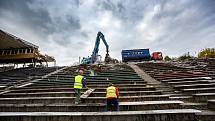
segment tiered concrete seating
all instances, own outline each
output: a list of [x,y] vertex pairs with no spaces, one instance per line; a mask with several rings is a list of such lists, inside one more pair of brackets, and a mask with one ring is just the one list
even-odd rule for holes
[[[87,98],[82,98],[82,103],[78,105],[74,105],[74,91],[73,89],[74,77],[76,74],[77,68],[73,67],[69,67],[55,74],[49,76],[45,78],[33,81],[33,84],[25,87],[21,87],[16,89],[11,89],[10,92],[0,95],[0,112],[8,112],[12,117],[8,117],[4,113],[0,113],[0,117],[10,120],[17,119],[18,117],[27,118],[19,112],[25,112],[29,115],[28,118],[33,120],[36,113],[45,119],[39,118],[36,120],[49,120],[48,115],[52,114],[52,120],[55,121],[54,117],[58,116],[64,120],[71,120],[65,118],[68,116],[74,117],[75,120],[79,112],[86,112],[86,117],[92,113],[95,118],[95,120],[99,120],[100,115],[104,117],[109,115],[121,117],[123,117],[126,115],[129,117],[136,116],[135,120],[150,120],[154,121],[165,120],[178,120],[176,116],[184,115],[184,119],[187,120],[191,117],[193,117],[195,112],[200,112],[196,110],[181,109],[184,102],[170,99],[168,94],[162,94],[162,90],[157,90],[155,86],[149,85],[132,70],[132,69],[125,65],[116,65],[118,66],[108,70],[104,71],[95,76],[88,76],[89,72],[87,70],[85,74],[87,81],[87,87],[95,89]],[[106,90],[107,86],[110,81],[117,84],[119,88],[120,95],[119,99],[120,105],[120,111],[115,113],[113,112],[111,113],[105,112]],[[66,111],[67,116],[63,115],[59,115]],[[46,112],[45,114],[38,113],[36,112]],[[83,89],[83,93],[88,89]],[[142,118],[136,118],[141,116]],[[114,117],[113,120],[117,120]]]
[[[157,64],[155,63],[146,63],[148,64],[142,63],[144,64],[138,64],[139,66],[140,67],[151,75],[156,79],[169,86],[170,89],[172,89],[172,92],[168,92],[169,96],[170,94],[170,99],[172,99],[176,100],[176,99],[184,101],[185,103],[180,105],[184,108],[194,108],[202,110],[209,110],[211,109],[207,107],[207,103],[208,101],[208,106],[212,104],[213,102],[214,101],[209,101],[207,100],[215,99],[215,80],[209,77],[209,75],[202,70],[198,70],[198,72],[194,71],[188,70],[188,68],[184,68],[180,67],[182,69],[178,70],[179,67],[175,67],[173,70],[174,66],[166,64],[165,66],[157,68]],[[199,114],[197,116],[199,120],[203,120],[201,118],[206,116],[204,115],[215,116],[215,112],[202,111],[205,113]],[[166,71],[164,73],[163,69],[164,70]],[[146,67],[151,67],[149,68]],[[204,118],[207,119],[209,118]]]
[[[0,120],[8,121],[15,120],[20,121],[24,120],[57,121],[62,120],[66,121],[87,120],[95,121],[100,120],[113,121],[117,120],[122,121],[128,120],[143,121],[189,121],[194,121],[197,117],[196,113],[200,113],[200,110],[195,110],[192,106],[188,105],[182,101],[179,101],[178,98],[172,99],[173,94],[177,95],[180,93],[164,93],[164,87],[162,88],[158,85],[149,84],[144,80],[127,65],[117,65],[113,68],[113,64],[108,70],[103,71],[97,75],[93,76],[89,76],[89,71],[88,70],[84,73],[87,80],[87,87],[95,89],[86,97],[82,98],[82,103],[77,105],[74,104],[75,94],[73,89],[74,77],[77,73],[77,67],[69,67],[64,69],[57,73],[48,76],[44,78],[35,80],[28,86],[22,86],[11,89],[6,93],[0,94]],[[117,84],[119,89],[120,95],[119,99],[120,111],[116,112],[105,112],[106,91],[107,85],[111,82]],[[182,89],[174,88],[176,86],[184,85],[184,83],[176,84],[170,84],[168,85],[172,85],[172,89],[176,91],[182,92]],[[88,89],[84,88],[82,94]],[[166,80],[165,84],[172,81]],[[164,71],[168,71],[168,69],[164,69]],[[190,84],[190,82],[186,82],[186,84]],[[202,118],[198,114],[198,118]]]
[[27,81],[34,80],[32,79],[42,78],[40,77],[56,70],[56,67],[49,67],[47,68],[20,68],[7,71],[1,72],[0,73],[0,89],[3,88],[3,89],[7,87],[23,83]]
[[207,73],[208,71],[209,76],[213,78],[214,80],[215,78],[215,59],[210,59],[208,63],[208,65],[207,65],[205,70],[206,70]]

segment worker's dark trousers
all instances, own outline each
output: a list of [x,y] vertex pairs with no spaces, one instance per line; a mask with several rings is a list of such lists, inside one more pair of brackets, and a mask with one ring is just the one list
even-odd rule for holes
[[106,111],[119,111],[119,106],[117,98],[110,98],[112,99],[107,99],[106,102]]
[[80,103],[81,90],[82,89],[74,89],[75,93],[75,98],[76,96],[75,101],[75,102]]

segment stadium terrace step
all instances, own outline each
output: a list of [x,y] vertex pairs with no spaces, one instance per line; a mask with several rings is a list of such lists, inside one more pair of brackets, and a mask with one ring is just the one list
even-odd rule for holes
[[[161,95],[162,94],[161,91],[120,91],[119,94],[121,96],[136,96],[151,95]],[[106,92],[95,92],[91,93],[90,97],[102,97],[106,95]]]
[[[95,75],[99,77],[105,77],[103,78],[108,77],[120,77],[118,78],[123,77],[121,78],[128,77],[126,78],[133,77],[137,77],[135,78],[140,77],[135,73],[131,73],[133,74],[103,74]],[[89,77],[93,78],[94,76],[88,76],[90,75],[86,76]]]
[[38,92],[34,93],[7,93],[0,95],[1,98],[14,98],[29,97],[61,97],[59,96],[66,97],[73,97],[75,96],[75,92]]
[[215,111],[215,98],[212,100],[208,100],[207,105],[207,107],[211,110]]
[[[120,96],[119,99],[120,102],[133,102],[138,101],[136,102],[141,101],[158,101],[165,100],[169,100],[169,95],[145,95],[141,96]],[[89,97],[85,99],[83,99],[84,104],[85,103],[102,103],[106,101],[106,98],[104,97]]]
[[153,77],[159,80],[165,80],[172,79],[185,78],[192,78],[199,77],[208,76],[204,74],[205,75],[196,75],[192,74],[186,75],[175,75],[169,74],[159,75],[157,74]]
[[215,80],[194,80],[190,81],[186,81],[174,82],[167,82],[168,84],[175,85],[183,85],[196,84],[204,84],[211,83],[215,83]]
[[1,84],[0,89],[3,89],[7,87],[8,86],[4,86],[2,85]]
[[185,89],[181,89],[182,92],[189,94],[202,93],[215,93],[215,88],[213,87],[209,88],[197,88]]
[[[72,103],[74,101],[75,97],[26,97],[22,98],[0,98],[0,104],[5,104],[3,103],[12,104],[29,104],[40,103],[44,104],[61,103]],[[126,102],[143,101],[149,101],[151,100],[156,101],[163,100],[167,100],[169,99],[169,95],[145,95],[143,96],[121,96],[119,99],[120,102]],[[82,99],[83,103],[104,103],[106,101],[106,97],[90,97]]]
[[189,102],[180,104],[181,108],[184,109],[192,109],[205,110],[207,109],[207,103],[187,103]]
[[[144,87],[148,86],[145,84],[118,84],[118,87],[121,88],[132,87],[130,86],[135,87],[140,87],[140,86]],[[108,86],[108,84],[87,84],[87,87],[92,88],[107,88]],[[67,85],[69,84],[64,84],[66,85],[61,85],[61,87],[68,87],[72,88],[74,84],[72,84],[68,86]],[[60,83],[56,83],[60,85],[56,86],[56,89],[58,87],[59,88],[61,83],[59,84]],[[51,87],[54,87],[52,84]]]
[[188,101],[192,101],[192,96],[176,96],[172,97],[168,97],[173,100],[177,100],[186,101],[187,102]]
[[[65,103],[61,104],[46,104],[48,105],[40,104],[0,104],[0,112],[27,112],[25,111],[32,112],[71,112],[75,111],[80,112],[101,112],[105,111],[106,105],[105,103],[87,104],[80,104],[76,105],[71,103]],[[143,102],[121,102],[119,103],[120,111],[134,111],[149,110],[174,109],[178,109],[180,108],[180,104],[184,104],[183,103],[182,101],[145,101]]]
[[[18,89],[29,88],[53,88],[68,87],[73,87],[74,83],[73,82],[63,83],[59,82],[53,83],[50,84],[49,82],[46,82],[42,83],[35,83],[26,87],[20,88]],[[118,85],[123,84],[138,84],[136,85],[141,84],[146,84],[146,82],[144,81],[123,81],[125,82],[121,81],[114,82],[112,81],[108,82],[104,82],[98,81],[99,82],[93,81],[95,82],[87,82],[87,85],[104,85],[108,86],[107,85],[112,82],[113,83],[117,83]]]
[[106,74],[111,75],[114,74],[112,75],[117,74],[127,74],[125,75],[130,74],[137,74],[133,71],[128,71],[118,70],[115,70],[111,71],[106,71],[99,74]]
[[[145,82],[143,79],[133,80],[132,79],[128,80],[108,80],[108,82],[105,78],[105,80],[88,80],[88,78],[86,82],[89,83],[107,83],[115,81],[119,83],[129,83],[134,82],[132,83],[137,82],[137,83],[140,82]],[[45,84],[48,83],[53,83],[51,82],[56,83],[69,83],[67,84],[75,83],[73,81],[75,80],[58,80],[54,79],[54,80],[41,79],[37,81],[32,82],[36,84],[39,83]]]
[[153,77],[156,78],[158,80],[164,80],[173,79],[177,79],[180,78],[178,79],[183,78],[189,78],[187,77],[192,78],[198,77],[209,76],[207,75],[180,75],[176,76],[169,76],[157,77]]
[[[63,92],[68,91],[73,92],[74,91],[73,87],[69,88],[60,87],[62,88],[58,87],[60,88],[37,88],[39,89],[35,88],[36,89],[32,88],[22,88],[18,89],[20,88],[16,89],[11,89],[10,92],[15,93],[29,93],[44,92]],[[88,89],[84,88],[83,91],[86,91]]]
[[199,102],[207,102],[207,100],[215,99],[215,93],[196,93],[198,94],[194,94],[192,95],[194,99],[194,101]]
[[31,121],[59,121],[59,120],[66,121],[81,121],[85,120],[94,121],[127,121],[125,120],[134,121],[194,121],[195,117],[195,113],[201,112],[202,111],[191,109],[169,109],[167,110],[159,110],[139,111],[129,111],[109,112],[0,112],[0,121],[24,121],[22,120]]
[[215,87],[215,83],[211,83],[207,84],[197,84],[183,85],[179,85],[173,87],[176,89],[183,89],[196,88],[204,88],[211,87]]
[[[65,92],[69,91],[73,92],[74,91],[73,87],[69,88],[65,88],[64,87],[60,88],[37,88],[39,89],[35,88],[37,89],[32,88],[28,88],[16,89],[10,90],[10,92],[15,93],[28,93],[43,92]],[[150,86],[148,87],[125,87],[119,88],[120,93],[122,91],[154,91],[156,90],[155,87]],[[106,88],[95,88],[95,91],[100,92],[106,92]],[[88,89],[84,88],[83,91],[85,91]]]
[[194,78],[184,78],[174,79],[160,80],[163,82],[175,82],[186,81],[199,80],[211,80],[211,78],[209,77],[196,77]]
[[[142,79],[138,76],[118,76],[111,75],[107,76],[85,76],[87,79],[92,80],[90,79],[99,80],[105,80],[107,78],[113,79],[117,78],[128,79]],[[54,80],[52,79],[66,80],[73,80],[74,78],[74,76],[55,76],[51,75],[53,76],[49,76],[44,79]]]
[[[139,78],[109,78],[110,83],[112,81],[126,81],[124,82],[129,81],[143,81],[143,79]],[[39,81],[36,82],[53,82],[51,81],[61,82],[65,81],[72,82],[75,80],[73,79],[61,79],[55,78],[57,79],[51,79],[46,78],[42,79]],[[86,82],[93,82],[97,81],[98,82],[103,82],[101,81],[106,82],[108,81],[106,79],[108,78],[104,78],[98,79],[99,78],[95,79],[87,79],[89,78],[85,79],[88,81]]]
[[196,116],[196,120],[201,121],[214,121],[215,119],[215,112],[213,111],[205,110],[201,110],[201,112],[197,112],[195,118]]
[[[136,88],[134,87],[145,87],[148,85],[144,84],[118,84],[119,89],[120,88],[132,87]],[[92,88],[106,88],[109,86],[107,85],[87,85],[87,87]]]
[[138,74],[134,72],[130,72],[132,73],[99,73],[98,76],[107,76],[111,75],[116,76],[138,76]]

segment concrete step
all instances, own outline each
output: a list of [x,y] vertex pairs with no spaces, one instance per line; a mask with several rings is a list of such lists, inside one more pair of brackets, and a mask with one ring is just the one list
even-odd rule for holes
[[158,76],[154,77],[156,76],[153,77],[156,78],[158,80],[162,80],[175,79],[188,78],[193,78],[200,77],[209,76],[205,74],[201,74],[203,75],[177,75],[173,76],[175,75],[172,76],[168,75]]
[[[41,103],[45,104],[60,103],[73,103],[75,97],[26,97],[24,98],[0,98],[0,104],[22,104],[26,103],[28,104]],[[169,95],[146,95],[142,96],[120,96],[119,101],[122,102],[127,102],[144,101],[154,101],[165,100],[169,100]],[[104,103],[106,101],[106,97],[88,97],[84,99],[82,99],[83,103]]]
[[[49,88],[60,87],[64,86],[62,87],[68,87],[69,85],[69,87],[73,86],[74,83],[72,82],[67,83],[57,82],[52,83],[46,82],[47,83],[43,82],[45,83],[35,83],[30,86],[24,88],[32,88],[30,87],[39,88]],[[118,81],[120,82],[115,82],[118,84],[118,85],[123,84],[145,84],[148,82],[142,81],[124,81],[126,82]],[[93,82],[87,82],[87,85],[108,85],[109,83],[116,83],[114,82],[112,81],[107,82],[106,80],[106,82],[98,81],[97,82],[95,81]]]
[[[137,76],[115,76],[109,75],[111,76],[102,77],[94,76],[88,77],[84,77],[88,80],[106,80],[108,78],[111,80],[119,79],[120,80],[141,80],[141,77]],[[74,77],[58,77],[57,77],[50,76],[42,79],[46,80],[74,80]]]
[[168,82],[168,84],[175,85],[184,85],[197,84],[201,84],[214,83],[215,81],[215,80],[194,80],[190,81],[186,81],[174,82]]
[[[136,88],[134,87],[145,87],[148,85],[144,84],[118,84],[119,89],[120,88],[132,87]],[[107,85],[87,85],[87,87],[92,88],[106,88],[109,86]]]
[[[32,93],[34,92],[30,93],[7,93],[0,95],[1,98],[14,98],[29,97],[61,97],[59,96],[66,97],[73,97],[75,96],[75,92],[71,91],[72,92],[38,92]],[[83,92],[80,94],[83,94],[84,90]]]
[[109,112],[0,112],[0,121],[61,121],[59,120],[66,121],[82,121],[86,120],[93,121],[128,121],[126,120],[133,121],[194,121],[195,119],[195,113],[201,112],[199,110],[189,109],[171,109],[169,110],[159,110],[139,111],[129,111]]
[[215,93],[215,88],[213,87],[209,88],[197,88],[185,89],[181,89],[182,92],[190,94],[201,93]]
[[215,98],[212,100],[208,100],[207,105],[208,109],[215,111]]
[[[121,96],[137,96],[152,95],[161,95],[162,94],[161,91],[120,91],[119,94]],[[101,97],[106,95],[106,92],[94,92],[89,96],[92,97]]]
[[[75,96],[75,92],[71,91],[66,91],[68,92],[45,92],[29,93],[7,93],[0,95],[1,98],[8,98],[12,97],[10,98],[21,97],[61,97],[59,96],[64,97],[73,97]],[[155,94],[160,95],[161,93],[161,91],[120,91],[119,94],[121,96],[133,96],[150,95],[157,95]],[[106,94],[106,92],[94,92],[90,94],[90,97],[104,97]],[[82,93],[84,92],[83,90]]]
[[172,79],[162,80],[162,82],[175,82],[186,81],[199,80],[211,80],[211,78],[209,77],[196,77],[194,78],[184,78]]
[[195,102],[207,102],[207,100],[215,99],[215,93],[196,93],[198,94],[194,94],[192,95]]
[[[76,112],[74,111],[81,112],[101,112],[105,111],[106,104],[105,103],[85,104],[81,104],[77,105],[70,103],[64,103],[62,104],[46,104],[48,105],[40,104],[0,104],[0,112]],[[155,110],[174,109],[180,109],[180,104],[184,104],[183,103],[182,101],[144,101],[142,102],[120,102],[119,105],[120,111],[132,111],[151,110]]]
[[197,112],[196,115],[196,120],[201,121],[215,121],[215,111],[203,110],[200,111],[202,112]]
[[183,96],[181,97],[188,96],[180,93],[169,93],[168,95],[171,97],[176,97]]
[[[139,76],[135,73],[131,74],[98,74],[93,76],[85,75],[85,77],[90,79],[93,78],[103,78],[112,77],[125,78],[129,78],[134,77],[135,78],[139,78]],[[48,78],[66,78],[70,79],[75,77],[77,75],[73,75],[63,74],[64,75],[60,74],[55,74],[47,77]]]
[[[133,82],[135,81],[139,82],[137,81],[145,81],[142,79],[121,79],[123,78],[115,79],[109,79],[109,80],[108,82],[106,78],[104,79],[99,79],[101,80],[95,79],[85,79],[88,80],[86,81],[90,83],[93,82],[91,83],[95,82],[96,84],[96,82],[100,83],[98,82],[104,82],[106,83],[109,82],[107,83],[115,81],[119,83]],[[50,83],[69,83],[69,84],[74,82],[74,80],[70,79],[61,79],[63,80],[57,79],[41,79],[34,82],[35,83],[41,84],[45,83],[43,84]]]
[[196,88],[204,88],[215,87],[215,83],[210,83],[208,84],[197,84],[183,85],[179,85],[173,87],[176,89],[183,89]]
[[188,102],[180,104],[183,110],[184,109],[193,109],[202,110],[206,110],[207,108],[207,103],[191,103]]
[[177,100],[186,101],[187,102],[188,101],[192,101],[192,99],[193,101],[192,96],[176,96],[172,97],[168,97],[173,100]]
[[[19,89],[15,89],[11,90],[11,92],[16,93],[27,93],[42,92],[61,92],[70,91],[74,91],[73,87],[69,88],[65,88],[61,87],[63,88],[41,88],[37,89],[36,87],[36,89],[32,88],[28,89],[28,88]],[[153,91],[157,90],[153,87],[128,87],[124,88],[119,88],[119,91]],[[106,88],[95,88],[95,91],[100,92],[106,92]],[[88,89],[84,88],[83,91],[85,91]]]

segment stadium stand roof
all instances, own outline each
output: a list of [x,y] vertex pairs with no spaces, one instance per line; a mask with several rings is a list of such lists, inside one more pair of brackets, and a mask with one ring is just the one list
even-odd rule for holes
[[1,30],[0,28],[0,49],[7,49],[22,48],[39,48],[39,47],[31,43],[26,41],[11,34]]
[[15,36],[0,29],[0,63],[25,63],[50,62],[55,62],[55,61],[54,57],[53,57],[46,55],[41,54],[38,49],[39,47],[29,42]]

